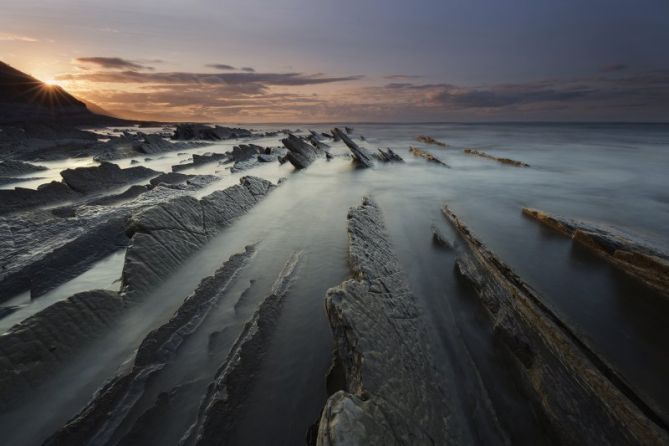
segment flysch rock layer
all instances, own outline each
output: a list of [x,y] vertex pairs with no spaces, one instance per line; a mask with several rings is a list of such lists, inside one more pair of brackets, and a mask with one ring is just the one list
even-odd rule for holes
[[651,242],[646,241],[637,236],[601,225],[550,215],[537,209],[523,208],[523,214],[556,231],[572,239],[574,243],[585,246],[604,259],[624,272],[663,294],[665,297],[669,297],[669,253],[651,245]]
[[447,144],[438,140],[437,140],[430,136],[422,135],[420,135],[416,137],[416,141],[421,142],[427,144],[436,145],[442,147],[447,147]]
[[318,147],[314,147],[303,139],[292,134],[290,134],[281,141],[288,150],[286,157],[289,162],[297,169],[303,169],[310,165],[314,160],[325,156],[326,152]]
[[273,285],[270,293],[260,305],[252,317],[245,325],[241,333],[233,345],[226,360],[217,372],[201,404],[197,419],[179,444],[183,446],[194,444],[200,446],[225,445],[230,444],[230,438],[234,431],[241,412],[263,361],[267,346],[271,340],[278,322],[283,302],[288,294],[302,256],[301,252],[296,252],[289,258]]
[[[3,254],[0,260],[0,303],[30,289],[32,297],[36,297],[84,272],[94,262],[128,245],[127,222],[132,213],[186,194],[202,187],[216,178],[209,176],[192,176],[183,184],[171,186],[160,185],[147,190],[128,200],[120,202],[112,199],[113,206],[108,206],[108,200],[96,200],[72,208],[67,218],[61,218],[48,211],[35,210],[11,216],[0,216],[0,250]],[[122,201],[122,194],[115,197]]]
[[465,243],[461,246],[455,272],[468,283],[477,295],[490,320],[495,335],[505,347],[518,378],[530,399],[555,436],[555,442],[562,444],[660,445],[669,443],[666,421],[631,390],[612,368],[601,358],[553,312],[543,304],[543,299],[481,243],[457,217],[445,206],[443,212]]
[[84,409],[46,441],[45,445],[108,444],[111,440],[119,427],[144,394],[148,380],[154,378],[178,353],[180,347],[186,339],[197,330],[211,309],[222,298],[238,273],[248,262],[255,252],[254,247],[250,246],[243,252],[232,256],[213,275],[203,279],[197,288],[183,303],[168,322],[150,332],[144,339],[138,349],[132,369],[113,378],[97,393]]
[[0,413],[4,412],[19,402],[57,368],[70,358],[73,353],[98,336],[114,323],[123,310],[123,302],[117,293],[105,290],[96,290],[79,293],[56,303],[16,325],[0,337]]
[[494,156],[479,150],[473,149],[464,149],[464,154],[472,155],[484,158],[493,160],[503,164],[511,165],[517,167],[530,167],[529,164],[519,161],[507,158],[502,158]]
[[447,423],[448,411],[444,393],[438,382],[423,321],[385,230],[381,211],[372,200],[365,198],[361,206],[351,209],[348,215],[349,257],[354,278],[327,292],[326,309],[336,344],[336,353],[343,366],[345,374],[345,390],[336,392],[326,402],[318,427],[317,444],[321,446],[344,445],[397,445],[401,444],[424,445],[448,444],[449,436]]
[[361,167],[365,167],[365,168],[373,166],[373,160],[371,155],[366,149],[359,146],[344,132],[340,128],[335,128],[331,131],[335,137],[342,140],[352,153],[354,161]]
[[426,161],[441,165],[445,167],[451,167],[432,154],[411,145],[409,152],[415,156],[425,159]]
[[241,178],[240,184],[210,194],[199,200],[190,196],[181,196],[169,201],[141,211],[130,218],[127,234],[132,238],[127,251],[122,276],[122,289],[129,298],[140,296],[162,280],[188,257],[233,220],[245,213],[275,187],[271,182],[257,177],[248,176]]

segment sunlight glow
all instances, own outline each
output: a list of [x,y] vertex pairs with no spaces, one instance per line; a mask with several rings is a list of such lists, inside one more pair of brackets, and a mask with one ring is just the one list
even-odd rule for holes
[[45,84],[49,86],[58,86],[60,85],[58,81],[54,79],[48,79],[44,81]]

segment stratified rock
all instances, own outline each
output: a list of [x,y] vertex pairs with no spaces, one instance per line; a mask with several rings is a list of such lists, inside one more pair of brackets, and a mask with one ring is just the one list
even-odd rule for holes
[[220,300],[238,273],[247,263],[254,252],[254,247],[247,247],[244,253],[235,254],[212,275],[202,280],[196,290],[189,296],[174,314],[169,321],[149,333],[144,339],[138,349],[132,369],[122,373],[110,380],[80,412],[46,441],[45,445],[107,444],[128,415],[142,398],[147,382],[158,375],[172,360],[185,340],[197,330],[209,312]]
[[317,158],[325,156],[325,151],[317,148],[311,145],[304,140],[291,134],[289,134],[287,138],[282,139],[282,142],[289,151],[286,156],[287,160],[291,162],[295,168],[300,169],[306,168],[309,165]]
[[188,163],[180,164],[172,166],[172,171],[177,172],[201,165],[222,160],[227,160],[229,156],[223,153],[208,153],[201,155],[193,154],[192,158],[192,162]]
[[189,196],[183,196],[144,210],[131,217],[127,233],[131,238],[131,243],[127,251],[122,277],[123,289],[130,297],[134,298],[146,292],[154,285],[158,283],[208,240],[238,217],[245,213],[275,187],[268,181],[255,177],[248,176],[242,178],[239,184],[213,193],[198,200]]
[[433,235],[432,240],[434,245],[439,247],[442,248],[448,249],[453,248],[451,244],[447,239],[439,230],[436,226],[433,226],[432,229]]
[[354,141],[349,138],[347,134],[343,132],[338,128],[333,128],[333,135],[334,135],[343,141],[352,153],[354,160],[359,166],[364,167],[369,167],[373,166],[373,162],[372,157],[369,152],[365,149],[357,145]]
[[441,165],[445,167],[450,167],[445,163],[438,158],[431,154],[416,147],[410,146],[409,152],[415,156],[422,158],[430,162]]
[[262,363],[266,349],[273,337],[284,298],[288,293],[302,254],[298,252],[292,255],[285,265],[272,287],[270,296],[266,297],[252,317],[246,324],[231,349],[225,362],[217,372],[214,381],[210,384],[207,394],[201,404],[196,422],[192,425],[186,437],[181,444],[185,446],[194,444],[199,446],[222,445],[230,444],[230,437],[236,426],[238,419],[237,415],[243,407],[255,382],[255,377]]
[[378,153],[374,154],[376,158],[383,162],[404,162],[403,158],[392,150],[393,149],[387,148],[385,152],[384,150],[379,148]]
[[64,201],[73,200],[82,196],[61,182],[53,181],[52,182],[40,185],[35,189],[30,189],[17,187],[12,190],[0,190],[0,215],[3,215],[19,211],[49,204],[53,204]]
[[177,148],[174,144],[166,140],[157,134],[145,134],[138,131],[138,135],[142,140],[139,142],[134,144],[134,149],[138,152],[145,154],[153,154],[176,150]]
[[345,127],[345,130],[347,134],[349,134],[353,133],[354,129],[350,127]]
[[122,312],[123,303],[117,293],[104,290],[95,290],[76,294],[62,301],[57,302],[13,327],[0,337],[0,413],[4,411],[24,398],[26,393],[32,390],[51,374],[54,369],[67,362],[75,351],[88,344],[113,323]]
[[544,304],[544,300],[508,267],[471,234],[470,230],[446,207],[442,210],[465,243],[456,264],[456,272],[472,287],[489,317],[492,328],[508,354],[513,370],[526,391],[536,410],[545,419],[559,444],[661,445],[669,442],[666,421],[634,392],[611,366],[589,347],[586,340],[582,338]]
[[[150,190],[150,186],[144,185],[133,185],[123,192],[122,193],[105,196],[91,201],[87,203],[88,205],[101,206],[108,206],[116,204],[120,202],[133,199]],[[154,185],[154,179],[152,179],[150,184]],[[74,210],[72,207],[68,206],[73,212]]]
[[613,265],[635,278],[669,297],[669,253],[660,249],[651,242],[644,240],[638,236],[623,232],[619,230],[601,225],[549,215],[537,209],[523,208],[523,214],[560,233],[572,239],[576,243],[587,247]]
[[331,396],[326,403],[319,423],[317,444],[321,446],[340,445],[384,445],[395,444],[438,445],[450,443],[446,423],[449,411],[434,366],[427,335],[413,295],[393,250],[384,226],[380,210],[374,202],[366,198],[361,206],[350,210],[348,217],[349,258],[354,278],[327,292],[326,309],[335,341],[337,352],[345,371],[346,389]]
[[155,186],[161,183],[168,184],[177,184],[186,182],[192,175],[183,174],[174,172],[164,173],[150,180],[150,185]]
[[4,161],[0,161],[0,177],[10,177],[19,175],[23,175],[41,171],[48,170],[46,167],[38,165],[31,164],[26,162],[10,160],[6,160]]
[[464,149],[464,153],[467,154],[489,159],[494,160],[503,164],[512,165],[518,167],[529,167],[529,164],[507,158],[501,158],[493,156],[481,151],[474,149]]
[[437,140],[432,137],[423,135],[420,135],[416,137],[416,141],[421,142],[427,144],[435,145],[443,147],[447,147],[447,144]]
[[122,170],[118,165],[106,162],[102,162],[99,166],[89,167],[83,167],[72,169],[67,169],[61,172],[63,182],[73,190],[80,193],[85,194],[107,190],[118,187],[147,178],[159,175],[161,173],[142,166],[131,167]]
[[171,139],[178,140],[224,140],[252,136],[252,134],[249,130],[241,128],[232,128],[220,126],[216,126],[212,127],[204,124],[178,124]]

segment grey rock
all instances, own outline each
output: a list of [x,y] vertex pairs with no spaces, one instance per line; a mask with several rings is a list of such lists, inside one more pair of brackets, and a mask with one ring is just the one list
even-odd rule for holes
[[359,166],[364,167],[373,167],[373,162],[371,154],[365,149],[357,145],[347,134],[343,132],[338,128],[333,128],[333,135],[334,135],[343,141],[352,153],[354,160]]
[[325,156],[325,151],[313,146],[304,140],[291,134],[289,134],[287,138],[282,139],[282,142],[289,151],[286,156],[287,160],[297,169],[301,169],[305,168],[313,162],[317,158]]
[[613,444],[617,445],[666,444],[669,440],[666,421],[626,383],[612,367],[589,346],[587,342],[564,321],[544,304],[545,300],[481,243],[450,209],[444,207],[443,212],[465,243],[456,262],[456,272],[477,294],[487,314],[494,333],[505,347],[517,378],[521,382],[536,410],[550,426],[558,444]]
[[12,160],[6,160],[4,161],[0,161],[0,177],[9,177],[19,175],[23,175],[36,172],[47,170],[47,168],[43,166],[36,165],[25,162]]
[[327,292],[326,309],[335,340],[337,354],[344,368],[346,385],[344,391],[337,392],[327,400],[319,424],[317,444],[323,446],[328,445],[449,444],[446,422],[448,411],[444,394],[437,378],[423,321],[405,276],[394,253],[378,206],[366,197],[362,205],[351,210],[348,215],[349,259],[354,278]]
[[379,148],[377,153],[375,154],[376,158],[383,162],[402,162],[404,161],[402,157],[392,150],[393,149],[387,148],[384,152],[384,150]]
[[409,150],[410,153],[417,157],[425,159],[426,161],[440,165],[444,167],[450,167],[444,162],[432,154],[416,147],[411,146]]
[[233,128],[218,126],[210,127],[212,126],[201,124],[178,124],[171,139],[178,140],[224,140],[252,136],[252,134],[249,130],[241,128]]
[[464,149],[464,153],[467,154],[477,156],[479,157],[493,160],[503,164],[511,165],[517,167],[530,167],[529,164],[519,161],[507,158],[496,157],[482,151],[474,149],[468,148],[470,149]]
[[158,176],[159,172],[140,166],[121,169],[118,165],[106,162],[102,162],[99,166],[89,167],[83,167],[72,169],[67,169],[61,172],[64,183],[76,192],[85,194],[107,190],[154,176]]

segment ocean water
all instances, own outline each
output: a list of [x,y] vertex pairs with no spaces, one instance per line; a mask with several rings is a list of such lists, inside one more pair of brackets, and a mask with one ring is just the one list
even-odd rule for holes
[[[452,271],[456,253],[435,249],[431,242],[433,225],[453,241],[456,237],[439,211],[446,203],[484,243],[540,293],[545,302],[623,376],[633,389],[669,420],[669,351],[669,301],[646,289],[590,253],[520,215],[523,207],[537,208],[558,215],[610,225],[640,236],[669,251],[669,125],[575,124],[368,124],[355,126],[354,137],[366,136],[358,143],[371,149],[390,147],[404,157],[405,164],[378,164],[372,169],[355,169],[345,156],[347,149],[340,143],[332,145],[333,161],[319,160],[303,171],[275,163],[232,175],[215,162],[183,172],[217,174],[223,179],[196,193],[201,196],[234,183],[246,173],[285,182],[248,213],[226,229],[172,275],[119,325],[62,371],[14,413],[0,416],[0,427],[12,444],[37,444],[79,411],[106,379],[131,362],[135,350],[147,332],[164,322],[199,282],[247,244],[256,243],[259,250],[197,332],[186,342],[175,359],[149,387],[137,407],[127,415],[111,444],[119,440],[160,393],[187,384],[189,390],[181,404],[166,415],[162,428],[153,433],[155,444],[175,444],[194,417],[200,399],[239,331],[265,296],[283,264],[294,251],[303,251],[303,261],[280,314],[275,335],[267,349],[244,408],[240,413],[235,439],[238,444],[303,444],[307,428],[317,420],[326,397],[325,374],[331,361],[332,341],[322,303],[327,289],[348,278],[346,213],[366,196],[375,198],[383,212],[388,232],[429,326],[444,385],[451,390],[462,435],[473,443],[490,444],[493,428],[485,416],[477,416],[478,389],[470,376],[475,367],[505,431],[514,442],[544,443],[546,434],[534,423],[523,396],[515,389],[474,298],[459,285]],[[187,158],[190,153],[223,152],[235,144],[228,142],[161,156],[141,164],[162,170]],[[474,148],[531,164],[529,168],[518,168],[463,154],[463,148]],[[110,286],[104,261],[77,283],[102,288]],[[441,158],[450,168],[432,164],[407,153],[413,144]],[[415,142],[417,135],[429,135],[448,144],[445,148]],[[252,142],[271,146],[280,144],[279,138],[263,138]],[[328,130],[333,125],[312,125],[300,129]],[[108,268],[118,272],[119,259],[112,257]],[[210,334],[222,332],[212,350]],[[285,126],[256,126],[267,131]]]

